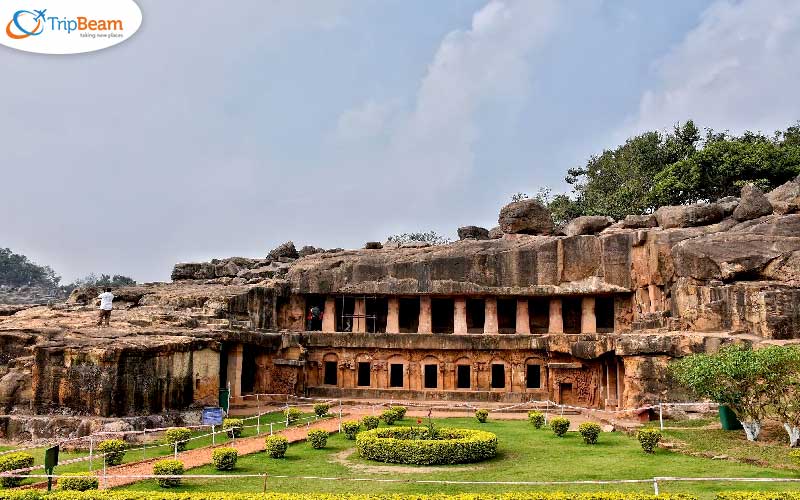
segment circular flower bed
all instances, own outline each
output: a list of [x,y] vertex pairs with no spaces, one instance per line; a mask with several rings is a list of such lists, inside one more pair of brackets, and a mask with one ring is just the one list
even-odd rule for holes
[[393,427],[391,428],[380,428],[359,433],[356,438],[356,447],[361,457],[380,462],[425,465],[452,464],[477,462],[496,456],[497,436],[490,432],[477,430],[453,428],[440,428],[435,430],[432,436],[428,428]]

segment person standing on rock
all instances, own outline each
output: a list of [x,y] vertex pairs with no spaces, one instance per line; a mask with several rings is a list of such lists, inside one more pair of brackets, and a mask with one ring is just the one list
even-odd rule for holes
[[102,326],[105,321],[105,326],[109,326],[111,314],[113,307],[112,303],[113,303],[114,296],[111,292],[111,288],[105,288],[104,292],[99,295],[100,305],[99,317],[97,323],[98,326]]

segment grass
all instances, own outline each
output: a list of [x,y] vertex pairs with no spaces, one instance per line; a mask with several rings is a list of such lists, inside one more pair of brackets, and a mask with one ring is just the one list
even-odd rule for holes
[[[352,448],[355,443],[338,434],[330,436],[326,450],[314,450],[306,443],[291,444],[285,459],[271,459],[262,453],[240,457],[235,474],[252,474],[285,475],[293,478],[269,477],[267,484],[268,491],[287,492],[367,493],[441,493],[560,490],[571,491],[592,491],[607,490],[652,492],[652,484],[543,486],[535,487],[520,485],[478,485],[426,484],[406,482],[386,483],[297,479],[298,475],[349,478],[484,481],[568,481],[614,479],[649,479],[656,476],[708,477],[797,477],[797,471],[693,456],[660,449],[653,455],[644,454],[635,438],[619,433],[602,433],[598,445],[585,445],[577,433],[571,431],[565,438],[557,438],[548,429],[536,430],[526,421],[491,421],[483,425],[466,418],[437,419],[438,425],[478,428],[495,432],[499,437],[498,457],[478,464],[435,467],[431,470],[402,465],[377,464],[360,459],[354,454],[344,459],[333,457]],[[719,490],[784,490],[792,488],[785,483],[660,483],[661,493],[692,493],[710,499]],[[197,492],[214,491],[247,492],[263,491],[263,480],[259,478],[237,478],[218,480],[193,480],[176,489]],[[152,480],[129,485],[125,489],[143,491],[160,489]],[[190,470],[189,474],[219,474],[211,465]],[[384,470],[363,468],[378,465]],[[410,419],[400,423],[410,425]]]

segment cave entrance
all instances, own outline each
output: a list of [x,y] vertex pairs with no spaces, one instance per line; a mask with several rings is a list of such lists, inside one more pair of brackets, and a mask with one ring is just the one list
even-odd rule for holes
[[357,381],[357,385],[363,387],[369,387],[371,384],[370,376],[371,374],[371,367],[369,362],[359,362],[358,365]]
[[305,298],[306,308],[305,312],[306,330],[309,331],[322,331],[322,326],[325,308],[325,295],[307,295]]
[[547,298],[531,298],[529,301],[529,318],[530,332],[539,334],[548,332],[549,328],[549,322],[550,312],[549,314],[550,300]]
[[219,388],[222,389],[227,388],[228,384],[227,374],[228,366],[228,357],[230,348],[229,344],[222,342],[220,349],[219,360],[220,358],[219,367]]
[[505,365],[501,363],[496,363],[491,365],[491,387],[494,389],[500,389],[505,388]]
[[354,297],[344,296],[339,298],[335,301],[336,329],[337,332],[353,332],[353,327],[352,317],[355,309],[355,301]]
[[425,364],[424,367],[424,389],[438,389],[438,365],[434,364]]
[[596,297],[595,302],[596,330],[601,333],[609,333],[614,331],[614,310],[615,308],[614,297]]
[[367,297],[365,300],[366,322],[366,329],[368,333],[385,333],[388,313],[388,299],[384,297]]
[[485,299],[476,299],[472,298],[466,300],[466,311],[467,329],[468,333],[484,333],[485,315]]
[[454,300],[451,298],[433,298],[431,301],[431,315],[432,333],[454,333]]
[[512,334],[516,333],[516,313],[517,303],[516,299],[503,298],[497,300],[498,333],[503,334]]
[[325,361],[324,368],[324,379],[323,383],[326,385],[331,385],[335,386],[338,385],[338,363],[335,361]]
[[399,333],[418,333],[420,302],[418,297],[414,297],[412,298],[399,298],[399,311],[398,315]]
[[560,399],[559,404],[564,405],[574,405],[577,403],[573,389],[572,383],[562,383],[559,385]]
[[541,365],[537,364],[527,364],[526,369],[526,389],[541,389]]
[[471,389],[471,372],[470,365],[457,365],[456,377],[457,377],[456,385],[457,389]]
[[562,299],[562,306],[563,328],[564,333],[571,334],[577,334],[581,332],[582,298],[566,297]]
[[404,382],[403,378],[404,366],[403,364],[390,364],[390,384],[389,384],[391,388],[404,388]]
[[256,364],[256,347],[243,344],[242,361],[241,386],[242,394],[253,393],[255,385],[257,365]]

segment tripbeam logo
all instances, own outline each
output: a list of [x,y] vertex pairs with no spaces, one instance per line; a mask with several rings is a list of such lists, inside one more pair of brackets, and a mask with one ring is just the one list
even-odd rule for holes
[[141,25],[142,15],[138,5],[132,0],[105,0],[101,3],[94,0],[71,0],[68,4],[60,2],[52,7],[42,5],[35,9],[30,8],[30,0],[8,0],[0,4],[0,20],[5,26],[5,37],[0,33],[0,44],[23,51],[51,54],[71,54],[89,52],[106,48],[120,43],[131,37]]

